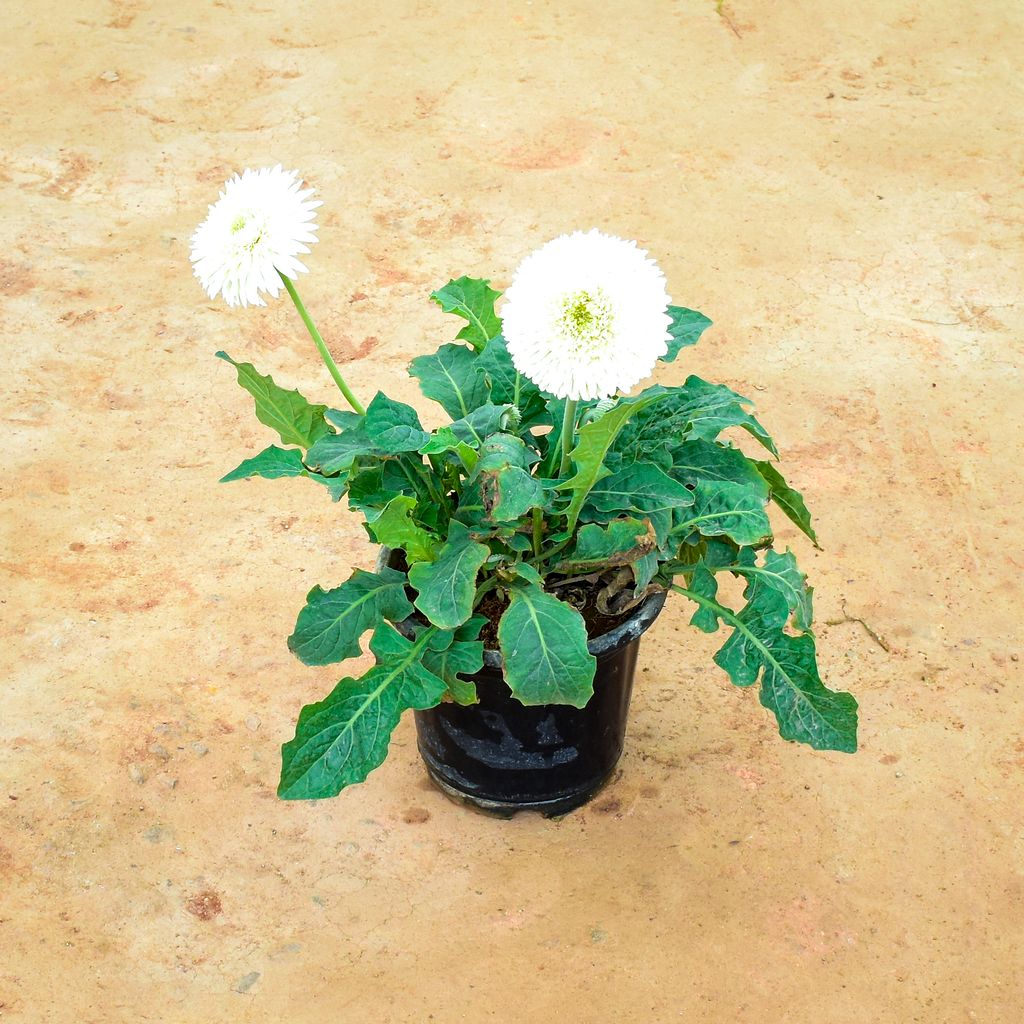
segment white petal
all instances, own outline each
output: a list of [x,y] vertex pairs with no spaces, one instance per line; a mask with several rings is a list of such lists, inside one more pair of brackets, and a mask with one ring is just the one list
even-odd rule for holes
[[226,181],[217,203],[210,206],[206,220],[198,227],[191,240],[190,258],[196,276],[211,297],[221,294],[229,305],[266,305],[260,294],[264,291],[276,297],[281,287],[279,271],[290,275],[307,270],[295,257],[310,252],[307,244],[317,242],[315,211],[322,203],[311,199],[314,189],[300,189],[301,181],[296,171],[285,171],[280,164],[272,168],[248,169]]
[[577,399],[603,398],[630,388],[650,374],[658,358],[667,352],[669,299],[663,275],[655,262],[633,242],[593,231],[560,236],[527,256],[517,270],[502,307],[503,331],[515,367],[542,389],[564,398]]

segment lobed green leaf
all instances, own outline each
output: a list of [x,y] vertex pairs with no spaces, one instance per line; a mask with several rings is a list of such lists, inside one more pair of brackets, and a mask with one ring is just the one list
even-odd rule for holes
[[468,620],[472,614],[478,572],[490,553],[488,546],[473,540],[467,527],[453,519],[450,524],[447,541],[438,551],[434,562],[418,562],[409,570],[409,582],[419,592],[413,603],[432,624],[443,629],[452,630]]
[[575,471],[574,475],[558,485],[558,489],[571,492],[571,501],[566,511],[567,531],[571,533],[575,528],[584,503],[596,483],[610,473],[604,464],[605,457],[619,433],[628,420],[643,410],[648,403],[643,399],[632,399],[622,401],[598,419],[583,426],[578,433],[577,441],[570,454]]
[[592,489],[588,496],[588,504],[601,511],[635,511],[646,514],[664,509],[685,508],[694,505],[694,495],[685,485],[673,479],[651,462],[636,462],[626,468],[604,477]]
[[753,464],[770,489],[771,498],[787,516],[817,547],[818,541],[811,524],[811,518],[801,494],[787,484],[786,480],[774,464],[766,461],[758,461]]
[[360,422],[338,433],[327,434],[319,439],[308,451],[306,461],[310,467],[326,474],[331,474],[349,471],[357,459],[369,456],[378,456],[386,454],[367,433],[364,420],[360,417]]
[[358,656],[361,652],[359,641],[364,632],[374,627],[384,619],[396,622],[402,621],[413,613],[413,608],[405,593],[406,578],[404,574],[386,567],[377,574],[356,569],[349,580],[336,588],[326,591],[317,585],[310,590],[287,646],[304,664],[315,666],[330,664]]
[[467,321],[467,325],[457,334],[457,339],[467,341],[478,351],[501,330],[501,320],[495,315],[494,305],[501,292],[489,287],[489,281],[463,276],[452,280],[442,288],[432,293],[431,298],[446,312],[453,313]]
[[258,455],[244,461],[234,470],[222,477],[220,482],[227,482],[254,477],[273,479],[289,477],[306,477],[327,487],[334,501],[338,501],[345,492],[348,480],[347,474],[329,476],[307,469],[303,462],[302,454],[299,449],[281,449],[275,446],[270,446]]
[[684,520],[673,527],[672,534],[683,540],[693,531],[706,537],[724,535],[742,545],[760,544],[771,537],[771,526],[765,510],[767,499],[759,490],[740,484],[723,482],[714,487],[698,487],[693,493],[693,507],[687,510]]
[[235,362],[225,351],[217,351],[216,356],[228,362],[236,368],[238,383],[254,398],[256,415],[259,421],[277,432],[284,444],[297,445],[307,450],[320,438],[332,431],[325,419],[326,406],[310,404],[297,390],[288,391],[278,386],[269,375],[265,376],[258,373],[252,364]]
[[400,495],[390,500],[379,513],[366,512],[366,525],[372,537],[379,543],[393,549],[402,549],[406,554],[410,564],[420,561],[433,559],[438,545],[437,538],[417,523],[412,517],[416,504],[415,498],[405,495]]
[[712,325],[712,321],[701,313],[681,307],[670,306],[666,309],[672,319],[668,329],[671,339],[668,343],[668,349],[667,354],[661,357],[662,361],[670,363],[674,361],[682,349],[696,344],[705,330]]
[[440,347],[435,354],[417,357],[410,364],[408,373],[419,380],[421,392],[428,398],[438,402],[453,419],[465,417],[474,409],[488,401],[489,396],[485,378],[477,366],[477,355],[472,349],[456,344],[447,344]]
[[422,428],[416,411],[405,403],[396,402],[379,391],[366,410],[364,431],[376,448],[388,454],[415,452],[428,442],[430,435]]
[[446,682],[449,695],[454,702],[463,705],[475,704],[479,700],[474,681],[463,677],[473,675],[482,669],[484,657],[484,644],[476,638],[487,619],[482,616],[474,616],[455,630],[436,631],[423,651],[423,665]]
[[370,645],[378,663],[360,678],[344,677],[326,699],[301,709],[294,738],[282,746],[282,772],[277,794],[284,799],[316,799],[334,796],[347,786],[363,781],[386,757],[391,734],[405,709],[426,709],[441,702],[447,690],[445,682],[422,664],[422,653],[431,631],[410,642],[386,623],[378,625]]
[[255,456],[245,460],[236,468],[221,478],[220,483],[250,478],[254,476],[270,479],[305,476],[307,471],[303,461],[301,450],[294,448],[286,449],[270,446]]
[[556,566],[556,571],[568,575],[592,571],[599,568],[620,566],[632,564],[652,552],[657,547],[657,540],[650,521],[631,518],[614,519],[605,526],[590,524],[584,526],[579,530],[572,551]]

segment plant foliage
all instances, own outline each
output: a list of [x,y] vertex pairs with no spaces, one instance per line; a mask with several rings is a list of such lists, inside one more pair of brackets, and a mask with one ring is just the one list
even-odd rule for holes
[[[693,375],[674,388],[656,385],[633,397],[579,404],[565,472],[561,467],[563,402],[543,393],[515,370],[505,345],[489,282],[461,277],[432,294],[440,307],[465,321],[454,341],[412,361],[410,370],[425,398],[438,403],[449,422],[427,431],[413,408],[378,393],[361,416],[316,405],[224,354],[255,401],[257,415],[287,447],[269,446],[223,478],[306,476],[363,516],[370,537],[402,555],[401,568],[358,571],[334,590],[311,589],[288,645],[308,665],[328,665],[361,655],[360,637],[369,632],[374,665],[360,676],[343,678],[325,700],[302,709],[294,738],[284,745],[280,795],[288,799],[327,797],[362,779],[385,758],[391,732],[405,709],[476,700],[472,676],[483,664],[480,603],[494,591],[504,609],[496,632],[508,686],[523,704],[566,703],[582,708],[592,693],[594,666],[581,613],[566,599],[565,580],[583,577],[598,591],[598,607],[615,614],[634,607],[656,590],[671,589],[694,602],[693,626],[728,634],[714,659],[737,687],[759,686],[761,703],[775,716],[781,736],[822,749],[856,749],[857,701],[823,686],[816,662],[811,593],[791,551],[775,551],[768,509],[772,503],[817,543],[804,501],[776,468],[777,448],[743,396]],[[700,312],[670,306],[672,340],[664,361],[671,362],[711,324]],[[731,608],[720,599],[718,582],[725,574],[744,580],[742,608]],[[752,459],[735,443],[744,432],[772,458]]]

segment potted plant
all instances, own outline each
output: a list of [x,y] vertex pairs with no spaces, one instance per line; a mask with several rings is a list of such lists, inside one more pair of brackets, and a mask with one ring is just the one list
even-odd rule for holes
[[[282,441],[244,461],[223,479],[306,477],[359,514],[383,553],[373,572],[356,569],[340,587],[311,589],[288,644],[306,665],[327,665],[359,656],[366,633],[375,664],[359,676],[345,676],[324,699],[301,710],[294,738],[284,744],[279,796],[290,800],[333,796],[380,765],[402,712],[415,711],[421,753],[433,778],[447,793],[501,814],[526,806],[560,814],[591,797],[620,757],[638,642],[672,591],[693,602],[696,629],[729,632],[715,659],[737,686],[760,685],[760,702],[775,715],[782,737],[821,749],[856,750],[857,704],[851,695],[826,689],[817,670],[810,589],[791,552],[774,550],[768,505],[772,503],[817,544],[805,503],[777,469],[775,444],[741,395],[692,375],[681,384],[630,392],[660,361],[672,363],[711,323],[703,314],[670,304],[661,270],[637,245],[594,231],[558,237],[522,261],[498,315],[490,282],[460,276],[432,294],[435,303],[464,322],[455,339],[412,361],[409,369],[425,398],[440,405],[447,422],[425,430],[415,409],[379,392],[364,406],[349,388],[292,282],[315,235],[315,202],[296,174],[277,167],[233,177],[192,239],[193,268],[211,297],[221,294],[229,304],[265,304],[261,294],[287,290],[349,408],[315,404],[220,351],[255,402],[256,414]],[[732,609],[718,595],[718,579],[728,573],[745,582],[743,607]],[[763,449],[765,458],[751,458],[729,437],[735,427]]]

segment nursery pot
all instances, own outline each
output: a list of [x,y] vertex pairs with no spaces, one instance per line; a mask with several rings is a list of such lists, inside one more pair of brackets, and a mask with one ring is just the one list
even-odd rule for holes
[[[564,814],[588,801],[610,777],[622,753],[640,638],[663,609],[665,593],[649,596],[626,620],[610,632],[589,640],[588,649],[597,661],[593,696],[583,709],[563,704],[525,706],[513,697],[504,680],[500,652],[485,649],[483,670],[470,677],[476,685],[480,703],[464,706],[448,702],[415,714],[419,750],[432,781],[450,797],[492,814],[508,817],[519,810],[538,810],[549,816]],[[380,564],[387,564],[388,552],[382,551]]]

